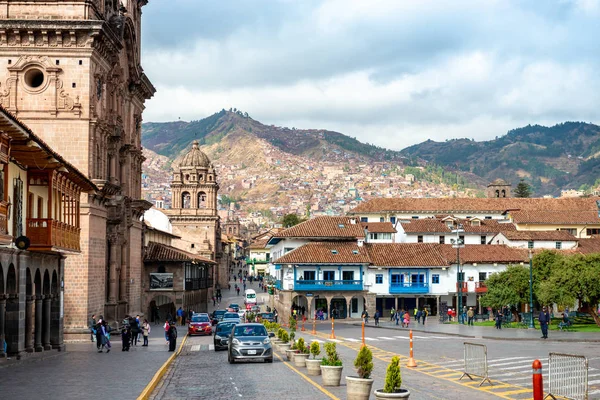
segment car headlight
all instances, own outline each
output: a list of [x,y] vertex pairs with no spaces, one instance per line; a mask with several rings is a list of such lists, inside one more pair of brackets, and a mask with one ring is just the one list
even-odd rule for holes
[[234,339],[230,342],[233,344],[240,344],[240,341],[238,339]]
[[215,339],[218,340],[222,339],[219,335],[215,335]]
[[263,340],[263,344],[268,344],[270,343],[270,339],[268,337]]

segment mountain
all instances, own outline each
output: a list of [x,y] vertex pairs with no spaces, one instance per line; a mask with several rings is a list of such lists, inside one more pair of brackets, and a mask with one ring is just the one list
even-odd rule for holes
[[[264,125],[240,111],[222,111],[201,120],[186,122],[144,123],[142,127],[142,142],[146,159],[143,166],[144,177],[143,186],[144,195],[147,200],[162,198],[169,204],[169,192],[170,166],[190,147],[193,140],[197,140],[216,168],[223,203],[228,203],[233,201],[245,211],[259,211],[263,216],[271,214],[276,218],[286,213],[320,213],[341,214],[357,205],[359,200],[383,196],[399,196],[440,197],[466,194],[467,179],[435,166],[404,166],[404,157],[401,153],[362,143],[355,139],[336,132],[315,129],[305,130]],[[474,182],[480,178],[473,176],[469,181]]]
[[561,190],[595,184],[600,172],[600,126],[581,122],[566,122],[550,127],[531,125],[510,131],[502,137],[497,137],[493,140],[477,142],[469,139],[459,139],[436,142],[431,140],[403,149],[400,153],[407,158],[409,163],[418,163],[424,161],[456,171],[469,172],[482,178],[488,182],[501,178],[512,183],[514,188],[521,178],[533,186],[535,195],[551,194],[558,195]]

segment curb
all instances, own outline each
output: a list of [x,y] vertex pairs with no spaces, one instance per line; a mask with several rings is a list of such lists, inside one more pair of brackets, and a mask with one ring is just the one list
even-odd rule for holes
[[188,336],[187,333],[177,351],[170,356],[154,375],[152,379],[137,398],[137,400],[147,400],[158,384],[164,375],[167,369],[175,359],[181,352],[187,340]]
[[[442,335],[474,339],[499,340],[509,340],[528,341],[532,341],[541,342],[540,338],[505,338],[490,336],[481,336],[467,335],[455,333],[449,333],[436,331],[432,331],[419,329],[410,329],[415,332],[420,332],[437,335]],[[555,339],[548,339],[543,342],[567,342],[571,343],[575,342],[592,343],[600,343],[600,339],[564,338],[559,338]],[[372,328],[383,329],[398,331],[402,331],[404,330],[391,327],[383,326],[379,326],[365,325]],[[363,324],[353,323],[350,325],[361,327]]]

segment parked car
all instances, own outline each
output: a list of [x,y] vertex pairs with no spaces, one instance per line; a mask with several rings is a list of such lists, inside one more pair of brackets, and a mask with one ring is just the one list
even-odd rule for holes
[[263,312],[265,313],[260,313],[261,319],[263,321],[274,322],[275,320],[274,315],[273,313]]
[[201,335],[212,335],[212,324],[207,314],[203,315],[199,314],[194,314],[191,318],[188,327],[188,335],[194,335],[198,334]]
[[236,312],[238,312],[240,308],[238,304],[236,303],[232,303],[227,307],[231,309],[232,309]]
[[224,310],[215,310],[212,314],[211,318],[213,327],[215,325],[216,325],[223,320],[223,318],[224,314],[228,311]]
[[228,347],[228,341],[232,331],[233,327],[237,324],[234,322],[224,321],[226,322],[219,322],[215,328],[214,343],[214,347],[215,351],[222,350],[226,350]]
[[233,329],[228,344],[228,362],[232,364],[237,360],[262,360],[269,363],[273,363],[273,352],[270,337],[274,337],[274,333],[268,333],[264,325],[256,323],[246,323],[244,324],[237,324]]

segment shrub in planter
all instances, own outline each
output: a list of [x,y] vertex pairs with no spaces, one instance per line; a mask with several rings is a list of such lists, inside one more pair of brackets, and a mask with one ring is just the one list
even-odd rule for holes
[[294,365],[298,367],[305,367],[306,365],[306,361],[310,354],[309,352],[309,348],[305,345],[305,342],[303,338],[299,338],[296,344],[296,348],[297,352],[293,357]]
[[295,332],[296,331],[292,330],[289,335],[291,341],[294,342],[295,338]]
[[370,377],[374,366],[372,360],[372,353],[367,346],[363,346],[358,353],[353,365],[357,368],[358,377],[346,376],[347,390],[347,400],[368,400],[371,392],[373,381]]
[[290,328],[292,331],[296,331],[297,325],[297,320],[292,316],[290,316],[289,319],[289,324]]
[[316,376],[321,375],[321,360],[317,360],[316,358],[321,352],[320,345],[318,341],[313,341],[309,348],[307,345],[307,351],[308,349],[314,358],[306,360],[307,372],[308,375]]
[[320,346],[319,342],[315,341],[313,341],[310,346],[310,352],[313,356],[313,359],[317,359],[315,358],[321,353]]
[[290,338],[288,334],[284,329],[281,335],[281,339],[284,343],[288,343],[290,340]]
[[408,399],[411,393],[406,389],[401,389],[402,380],[398,357],[394,356],[387,368],[386,373],[384,389],[375,390],[376,399]]
[[305,343],[304,338],[299,338],[297,342],[296,350],[297,349],[300,351],[298,352],[304,353],[305,347]]
[[324,345],[326,353],[326,357],[321,360],[321,371],[323,378],[323,386],[340,386],[341,374],[343,368],[342,364],[342,360],[340,359],[336,349],[336,344],[329,342]]

